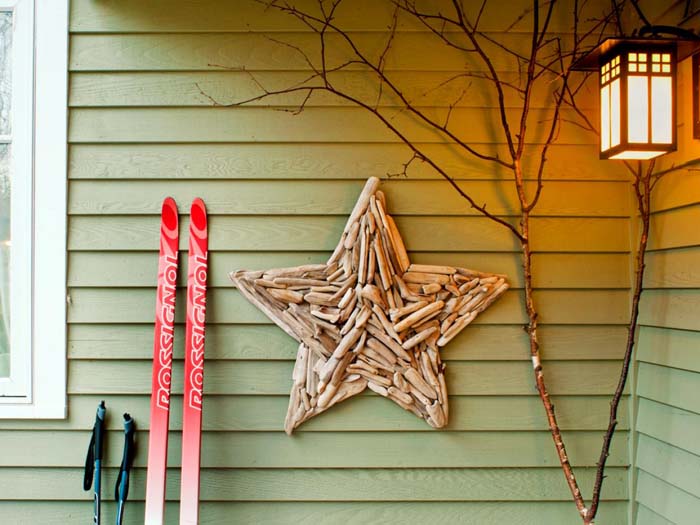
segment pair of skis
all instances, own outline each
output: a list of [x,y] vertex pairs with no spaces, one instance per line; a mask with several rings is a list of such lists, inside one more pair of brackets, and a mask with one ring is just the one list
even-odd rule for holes
[[[145,517],[145,525],[162,525],[164,517],[165,489],[173,347],[179,234],[178,213],[175,201],[169,197],[164,200],[162,208],[154,343]],[[180,512],[180,524],[198,524],[199,478],[203,389],[203,378],[208,245],[207,220],[206,208],[202,200],[198,198],[192,202],[190,216],[185,347]]]

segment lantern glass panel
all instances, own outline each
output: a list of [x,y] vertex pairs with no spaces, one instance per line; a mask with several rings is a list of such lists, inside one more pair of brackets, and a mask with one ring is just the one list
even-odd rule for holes
[[620,144],[621,126],[621,110],[620,87],[620,80],[618,78],[611,83],[610,112],[611,148]]
[[672,99],[673,95],[672,90],[672,79],[668,76],[661,76],[659,77],[652,77],[651,82],[652,87],[651,92],[652,116],[652,133],[651,142],[655,144],[671,144],[673,140],[672,119],[672,112],[673,106]]
[[628,76],[628,92],[627,96],[628,104],[628,141],[631,143],[647,143],[649,139],[649,133],[648,80],[646,76]]
[[604,151],[610,148],[610,86],[608,85],[601,88],[601,127],[600,131],[601,139],[601,151]]

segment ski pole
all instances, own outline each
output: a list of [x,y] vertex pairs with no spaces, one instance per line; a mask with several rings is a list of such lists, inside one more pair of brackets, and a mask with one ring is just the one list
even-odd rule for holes
[[101,465],[103,453],[103,446],[105,415],[106,411],[105,402],[101,401],[97,408],[95,421],[90,442],[87,453],[85,466],[83,486],[85,491],[90,490],[94,479],[94,503],[93,524],[100,525],[101,488]]
[[128,413],[124,413],[124,429],[125,437],[122,461],[116,482],[115,491],[115,499],[118,503],[116,519],[116,525],[122,525],[125,504],[128,496],[129,484],[129,472],[132,465],[135,449],[134,442],[135,424],[133,419]]

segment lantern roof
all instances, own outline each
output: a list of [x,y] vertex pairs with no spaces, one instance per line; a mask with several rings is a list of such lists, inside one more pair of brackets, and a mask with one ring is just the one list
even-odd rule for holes
[[609,37],[604,40],[596,47],[581,57],[573,64],[572,69],[578,71],[597,71],[600,66],[600,59],[619,47],[643,47],[651,51],[655,48],[667,47],[670,45],[675,45],[677,49],[677,61],[681,61],[700,51],[700,39],[696,38],[671,38],[649,37],[644,38],[640,37]]

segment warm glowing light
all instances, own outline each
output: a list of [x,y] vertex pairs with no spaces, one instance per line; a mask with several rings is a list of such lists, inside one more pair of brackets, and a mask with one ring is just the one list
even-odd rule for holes
[[652,115],[652,133],[651,142],[660,144],[662,143],[669,144],[673,142],[672,118],[673,104],[672,81],[671,77],[652,77],[651,81],[652,89],[651,97]]
[[674,80],[675,66],[671,47],[657,48],[650,52],[637,50],[625,52],[610,56],[600,63],[600,96],[601,106],[600,149],[602,158],[619,159],[649,159],[675,149]]
[[649,130],[648,83],[647,76],[629,76],[628,79],[628,141],[634,143],[647,143],[649,139]]
[[630,150],[628,151],[624,151],[615,155],[609,157],[609,159],[617,159],[624,160],[628,159],[645,160],[657,157],[666,153],[666,151],[648,151]]

